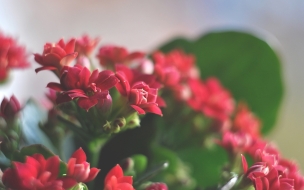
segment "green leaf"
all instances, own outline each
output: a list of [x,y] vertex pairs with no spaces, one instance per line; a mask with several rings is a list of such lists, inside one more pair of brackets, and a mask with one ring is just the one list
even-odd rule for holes
[[179,157],[183,160],[184,163],[188,164],[192,171],[191,172],[193,178],[195,179],[198,186],[203,187],[213,186],[217,184],[221,179],[222,168],[227,160],[228,160],[226,152],[220,147],[216,146],[211,149],[203,149],[199,147],[193,147],[182,150],[178,152]]
[[175,152],[166,148],[158,146],[153,146],[152,151],[153,159],[152,157],[153,163],[168,162],[169,165],[166,171],[169,172],[173,173],[176,172],[178,165],[178,157]]
[[182,38],[175,39],[159,48],[161,51],[168,52],[177,48],[182,49],[186,52],[196,55],[196,61],[201,73],[203,79],[213,76],[217,77],[227,89],[229,89],[237,101],[246,101],[251,109],[262,121],[263,125],[262,132],[267,134],[274,125],[283,94],[283,89],[281,68],[281,64],[278,56],[272,47],[266,41],[248,33],[233,31],[222,31],[218,32],[212,32],[202,36],[197,39],[192,41]]

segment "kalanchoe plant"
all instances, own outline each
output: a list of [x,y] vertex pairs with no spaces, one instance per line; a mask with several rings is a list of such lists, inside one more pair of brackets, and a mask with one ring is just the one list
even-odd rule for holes
[[[194,190],[198,189],[231,190],[304,190],[304,179],[295,163],[282,157],[278,149],[262,137],[273,125],[282,94],[282,83],[280,73],[280,63],[275,53],[267,43],[249,34],[238,32],[218,32],[205,35],[193,41],[179,38],[161,47],[149,54],[142,51],[129,51],[123,47],[108,45],[100,47],[95,56],[99,39],[85,35],[67,40],[61,39],[56,43],[45,43],[42,54],[34,53],[34,59],[40,65],[35,72],[53,72],[57,77],[57,81],[50,81],[47,85],[50,91],[46,95],[50,106],[41,109],[33,103],[28,103],[21,107],[14,95],[9,99],[4,98],[1,104],[0,115],[0,158],[1,175],[0,188],[11,190],[134,190]],[[26,65],[24,49],[17,47],[12,39],[0,36],[0,55],[0,72],[5,71],[13,65]],[[45,118],[26,118],[34,114],[23,111],[31,112],[30,106],[47,114]],[[255,74],[267,75],[269,71],[276,71],[270,81],[258,81]],[[35,141],[28,141],[30,134],[34,134]],[[264,51],[260,55],[257,59],[255,51]],[[256,49],[240,48],[245,47],[258,47]],[[264,96],[259,95],[261,88]]]

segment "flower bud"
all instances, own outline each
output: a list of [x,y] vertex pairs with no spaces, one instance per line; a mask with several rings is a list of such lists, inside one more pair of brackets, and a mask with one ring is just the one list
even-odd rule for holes
[[161,183],[157,182],[158,183],[154,183],[148,186],[145,190],[168,190],[168,188],[166,184],[165,183]]
[[126,124],[126,120],[123,116],[122,118],[118,118],[113,121],[113,125],[116,126],[120,127],[121,128],[125,126]]
[[17,113],[21,110],[21,107],[19,102],[13,94],[10,99],[9,101],[7,98],[4,98],[1,103],[0,110],[0,116],[1,116],[6,119],[13,119]]

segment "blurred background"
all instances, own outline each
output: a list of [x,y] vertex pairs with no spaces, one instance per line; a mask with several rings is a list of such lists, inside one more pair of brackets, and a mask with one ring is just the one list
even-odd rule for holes
[[[85,33],[93,37],[101,37],[101,44],[115,44],[127,47],[131,50],[139,50],[148,51],[176,36],[182,36],[193,38],[211,30],[227,28],[258,32],[274,46],[280,54],[283,64],[283,74],[285,85],[285,94],[276,127],[267,138],[275,142],[285,157],[296,160],[304,172],[304,153],[301,147],[304,143],[304,83],[304,63],[304,7],[304,1],[298,0],[287,1],[281,0],[266,0],[246,1],[232,0],[226,1],[214,0],[210,1],[206,0],[155,0],[151,1],[139,0],[86,0],[69,0],[61,1],[45,0],[41,1],[33,0],[22,1],[18,0],[2,1],[0,3],[0,28],[4,33],[18,38],[19,42],[26,46],[30,53],[42,53],[43,45],[47,42],[57,42],[62,36],[66,39],[73,37],[78,37]],[[57,80],[51,73],[45,72],[35,74],[34,69],[39,66],[33,62],[33,56],[30,56],[32,64],[32,69],[14,71],[9,84],[0,87],[0,98],[14,94],[23,102],[30,97],[42,99],[46,90],[46,83]]]

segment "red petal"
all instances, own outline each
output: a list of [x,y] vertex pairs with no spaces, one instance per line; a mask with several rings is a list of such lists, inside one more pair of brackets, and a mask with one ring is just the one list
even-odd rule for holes
[[86,160],[87,158],[85,153],[81,147],[75,151],[72,155],[71,158],[76,158],[76,164],[80,164],[84,162],[86,162]]
[[45,66],[37,68],[35,70],[36,74],[37,73],[43,70],[57,70],[57,68],[53,66]]
[[64,49],[65,49],[67,55],[68,54],[73,53],[75,48],[75,41],[76,41],[74,38],[70,40],[66,45]]
[[60,61],[60,65],[62,66],[66,66],[70,65],[71,60],[72,61],[77,57],[78,53],[76,52],[69,54],[63,57]]
[[95,106],[98,102],[99,101],[95,98],[79,98],[77,103],[79,104],[77,105],[83,109],[87,110],[88,111],[91,107]]
[[121,167],[119,167],[121,166],[117,164],[117,165],[110,170],[106,176],[104,184],[105,183],[106,185],[108,181],[110,181],[112,176],[116,176],[114,177],[119,178],[123,177],[123,171]]
[[98,173],[99,173],[100,169],[95,168],[91,168],[90,171],[88,178],[83,182],[88,182],[94,180]]
[[244,174],[245,173],[246,173],[248,169],[248,165],[245,157],[241,154],[242,164]]
[[116,73],[116,77],[117,77],[119,81],[116,85],[115,88],[116,86],[116,88],[122,96],[128,96],[129,94],[130,89],[130,85],[128,81],[124,76],[122,73],[118,72]]
[[142,108],[146,111],[144,112],[148,112],[153,113],[158,115],[163,116],[162,113],[161,109],[155,104],[144,104],[146,105],[142,105]]
[[84,67],[79,74],[79,81],[81,88],[85,88],[89,85],[89,81],[91,74],[91,73],[88,68]]
[[68,189],[74,186],[78,183],[74,178],[70,177],[62,177],[64,178],[59,178],[59,181],[60,179],[63,183],[62,187],[64,188],[62,189]]
[[58,92],[64,91],[64,90],[61,85],[61,84],[53,82],[51,82],[47,84],[47,87],[52,89]]
[[100,72],[96,81],[95,82],[97,87],[98,87],[102,90],[100,91],[108,90],[116,85],[118,82],[119,81],[113,72],[109,70],[105,70],[101,72]]
[[123,177],[122,177],[118,179],[118,183],[127,183],[132,184],[133,182],[133,177],[131,176],[125,176]]
[[68,176],[72,176],[74,173],[75,166],[76,162],[76,158],[73,158],[73,157],[69,159],[67,166],[67,174]]
[[163,98],[162,98],[158,96],[156,100],[156,104],[157,103],[159,107],[166,107],[166,103]]
[[55,180],[57,177],[59,173],[59,170],[60,160],[58,156],[53,156],[49,158],[48,158],[46,162],[45,170],[51,172],[50,180]]
[[93,83],[97,80],[99,73],[99,72],[97,69],[93,71],[89,80],[89,84]]
[[138,106],[134,105],[132,105],[130,106],[138,112],[138,114],[145,114],[146,113],[145,110],[144,110]]

